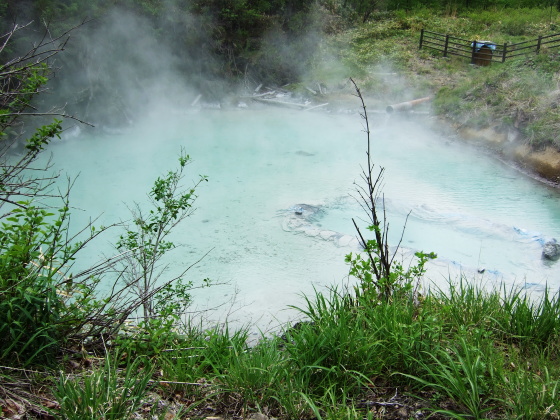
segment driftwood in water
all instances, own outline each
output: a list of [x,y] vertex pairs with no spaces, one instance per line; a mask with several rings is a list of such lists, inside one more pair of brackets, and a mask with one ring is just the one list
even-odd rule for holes
[[328,105],[330,103],[322,103],[324,104],[320,104],[315,106],[309,107],[304,109],[304,111],[308,111],[319,108],[323,107]]
[[317,95],[317,92],[309,87],[305,86],[305,90],[306,89],[314,95]]
[[397,111],[405,111],[409,110],[413,107],[421,103],[427,102],[432,100],[433,99],[430,95],[429,97],[426,97],[413,100],[399,103],[397,104],[387,106],[386,111],[387,113],[391,113]]
[[292,102],[286,102],[277,100],[260,98],[258,97],[251,98],[255,101],[269,104],[274,105],[287,107],[294,108],[302,109],[309,108],[307,104],[296,103]]
[[265,96],[269,95],[273,95],[277,92],[273,91],[268,91],[263,93],[250,96],[245,96],[242,98],[256,98]]
[[202,94],[199,94],[194,100],[191,104],[191,107],[193,107],[198,103],[202,96]]

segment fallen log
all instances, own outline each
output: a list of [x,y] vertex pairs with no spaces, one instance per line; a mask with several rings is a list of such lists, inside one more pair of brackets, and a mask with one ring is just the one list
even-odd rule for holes
[[191,107],[197,106],[195,105],[198,103],[202,96],[202,94],[199,94],[193,101],[191,104]]
[[256,94],[249,96],[244,96],[244,98],[256,98],[266,96],[271,96],[277,93],[274,91],[268,91],[263,93],[257,94]]
[[256,97],[252,97],[253,100],[258,102],[265,103],[272,105],[282,106],[287,107],[301,109],[309,108],[307,104],[296,103],[292,102],[286,102],[277,100],[267,99]]
[[308,111],[319,108],[323,107],[328,105],[330,103],[322,103],[324,104],[320,104],[315,106],[309,107],[304,109],[303,111]]
[[430,96],[413,100],[399,103],[397,104],[387,106],[386,111],[387,113],[391,113],[397,111],[406,111],[421,103],[427,102],[432,100],[434,98]]
[[317,95],[317,92],[309,87],[307,86],[305,86],[305,90],[306,89],[314,95]]

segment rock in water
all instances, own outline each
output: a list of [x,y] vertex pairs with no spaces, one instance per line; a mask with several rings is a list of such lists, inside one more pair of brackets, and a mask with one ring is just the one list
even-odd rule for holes
[[542,254],[543,258],[554,261],[560,258],[560,244],[557,243],[556,239],[552,239],[552,240],[547,241],[544,245]]

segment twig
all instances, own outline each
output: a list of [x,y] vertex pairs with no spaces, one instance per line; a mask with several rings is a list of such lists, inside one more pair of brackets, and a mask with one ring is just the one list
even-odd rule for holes
[[147,383],[169,384],[174,385],[187,385],[205,387],[209,387],[213,386],[211,384],[201,383],[184,382],[176,381],[165,381],[155,380],[151,380]]
[[325,103],[321,104],[304,109],[304,111],[308,111],[322,107],[329,105],[329,103]]
[[6,366],[0,366],[0,369],[4,369],[9,370],[19,371],[27,373],[45,374],[49,374],[46,372],[44,372],[26,369],[10,367]]

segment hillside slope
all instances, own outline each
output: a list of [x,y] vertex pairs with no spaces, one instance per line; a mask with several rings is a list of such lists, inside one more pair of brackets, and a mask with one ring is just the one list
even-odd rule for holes
[[[560,122],[558,107],[560,96],[560,56],[558,50],[542,50],[540,55],[532,53],[486,67],[472,65],[467,58],[459,57],[444,58],[440,52],[418,48],[420,29],[424,29],[467,39],[487,39],[499,43],[521,42],[560,32],[558,12],[549,10],[520,9],[495,11],[466,12],[462,15],[438,15],[431,10],[417,11],[412,15],[401,12],[378,14],[369,22],[340,33],[332,38],[331,45],[340,51],[340,58],[348,72],[357,76],[359,82],[371,97],[388,104],[434,95],[432,114],[438,117],[435,127],[442,127],[477,145],[488,148],[500,158],[513,164],[535,177],[557,185],[560,181],[560,133],[557,129]],[[387,77],[388,73],[399,77]]]

